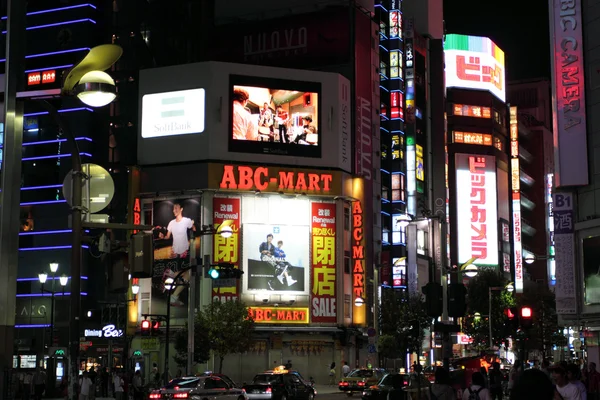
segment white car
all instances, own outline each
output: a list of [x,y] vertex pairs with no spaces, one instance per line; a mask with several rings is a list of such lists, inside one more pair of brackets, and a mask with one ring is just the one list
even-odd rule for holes
[[201,400],[248,400],[245,390],[236,386],[232,380],[223,375],[210,375],[208,376],[200,376],[184,377],[171,380],[164,388],[154,390],[149,394],[148,398],[154,400],[173,400],[178,399]]

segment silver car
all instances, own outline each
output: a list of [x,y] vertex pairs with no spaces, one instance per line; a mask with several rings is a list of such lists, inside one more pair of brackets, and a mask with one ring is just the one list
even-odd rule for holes
[[171,381],[164,387],[160,389],[154,390],[149,394],[148,398],[155,400],[174,400],[178,399],[201,400],[248,400],[245,390],[240,388],[236,387],[232,380],[222,375],[211,375],[209,376],[197,376],[177,378]]

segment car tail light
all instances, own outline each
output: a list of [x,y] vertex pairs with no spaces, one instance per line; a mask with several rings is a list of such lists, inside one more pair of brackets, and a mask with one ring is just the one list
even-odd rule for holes
[[182,393],[175,393],[173,396],[173,398],[180,399],[187,399],[188,397],[188,393],[186,392]]
[[152,393],[149,395],[149,399],[161,399],[161,394],[159,393]]
[[347,382],[341,382],[340,381],[339,386],[349,386],[349,383]]
[[408,381],[404,381],[404,384],[405,386],[408,385]]
[[358,381],[358,386],[365,386],[365,382],[363,381],[359,382]]
[[272,393],[272,389],[273,388],[269,387],[266,389],[266,393]]

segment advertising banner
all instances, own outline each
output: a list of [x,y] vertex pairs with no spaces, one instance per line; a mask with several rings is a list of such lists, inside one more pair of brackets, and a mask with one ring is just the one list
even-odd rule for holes
[[[166,302],[171,301],[171,318],[187,318],[187,305],[188,301],[187,286],[182,285],[173,289],[170,296],[163,283],[167,277],[175,278],[181,270],[190,266],[190,258],[198,256],[200,248],[200,237],[195,237],[194,233],[199,227],[198,223],[201,219],[201,213],[200,198],[189,198],[153,201],[152,219],[154,242],[154,267],[152,279],[152,290],[151,294],[152,312],[156,314],[166,314]],[[181,278],[185,281],[189,281],[190,274],[189,270],[181,274]]]
[[319,323],[337,323],[336,290],[336,206],[334,203],[322,203],[312,202],[312,209],[311,221],[312,233],[312,250],[311,254],[312,266],[312,287],[311,292],[312,298],[311,302],[312,308],[312,322]]
[[456,180],[457,184],[456,193],[456,214],[458,242],[458,263],[462,264],[475,256],[475,265],[498,267],[498,231],[496,169],[495,157],[491,156],[467,154],[456,154]]
[[490,38],[455,34],[448,34],[445,38],[444,46],[446,87],[454,87],[472,89],[488,90],[504,102],[506,89],[504,53]]
[[[241,198],[231,198],[213,197],[213,224],[216,229],[222,223],[227,220],[232,220],[232,236],[228,238],[224,238],[219,235],[214,236],[213,262],[218,263],[220,262],[233,264],[235,268],[239,268],[240,252]],[[237,285],[232,287],[215,287],[213,284],[213,300],[218,300],[223,301],[237,299],[239,295],[239,280]]]
[[[569,192],[553,193],[554,235],[555,247],[556,283],[555,287],[556,303],[556,310],[558,314],[576,314],[577,310],[576,303],[575,270],[574,215],[574,195]],[[589,281],[590,285],[594,285],[593,279]],[[593,276],[597,276],[595,272]]]
[[372,117],[373,113],[372,106],[372,80],[367,78],[371,77],[371,40],[370,33],[371,19],[357,12],[356,21],[356,76],[363,77],[355,80],[355,96],[356,94],[355,111],[355,172],[365,178],[365,185],[369,185],[372,178],[372,155],[373,151],[372,146]]
[[243,283],[244,292],[264,292],[286,294],[308,294],[309,280],[309,246],[310,234],[308,226],[273,225],[261,224],[244,224],[242,237],[244,278]]
[[551,0],[550,12],[551,48],[553,77],[552,88],[553,96],[554,135],[556,171],[556,187],[588,185],[588,168],[586,126],[585,81],[582,33],[582,14],[581,0]]
[[518,114],[516,106],[510,106],[510,132],[511,154],[511,186],[512,192],[513,234],[514,269],[515,273],[514,280],[516,293],[522,293],[524,285],[524,275],[522,251],[522,240],[521,236],[522,232],[520,196],[520,179],[519,154],[518,150],[519,146],[518,137]]

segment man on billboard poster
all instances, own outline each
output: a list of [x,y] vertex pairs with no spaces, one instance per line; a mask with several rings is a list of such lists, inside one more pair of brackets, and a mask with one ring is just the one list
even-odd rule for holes
[[259,247],[261,260],[270,264],[274,269],[272,278],[267,281],[268,290],[276,290],[277,285],[276,280],[279,281],[279,285],[284,285],[284,280],[287,284],[287,286],[291,286],[297,282],[290,276],[291,264],[285,260],[286,256],[284,250],[282,249],[283,241],[279,239],[277,248],[273,244],[273,234],[268,234],[266,242],[262,242]]
[[268,133],[268,141],[273,142],[274,140],[274,127],[273,114],[267,102],[265,102],[262,109],[260,110],[259,123],[259,129],[264,128]]
[[240,140],[250,140],[257,141],[257,130],[253,121],[251,112],[246,108],[250,97],[249,93],[245,90],[237,87],[233,92],[233,139]]
[[281,104],[277,106],[276,117],[276,121],[278,125],[279,133],[279,139],[281,143],[290,143],[290,139],[287,135],[288,131],[288,126],[291,120],[288,112],[284,110],[283,106]]
[[303,125],[302,132],[295,138],[294,142],[298,144],[304,144],[306,145],[315,144],[319,141],[316,138],[317,128],[312,124],[313,120],[311,116],[308,115],[303,117],[304,124]]

